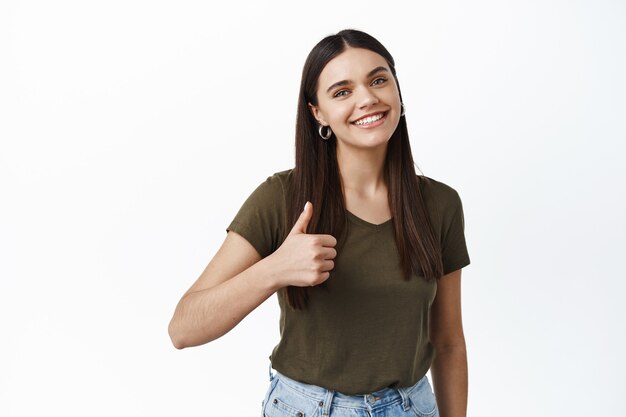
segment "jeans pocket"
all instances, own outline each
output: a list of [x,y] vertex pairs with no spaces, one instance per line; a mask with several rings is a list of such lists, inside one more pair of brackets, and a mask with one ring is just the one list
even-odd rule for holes
[[318,405],[314,399],[303,395],[286,386],[278,380],[276,387],[269,395],[264,408],[264,417],[314,417],[319,414]]
[[438,417],[439,414],[436,399],[426,374],[413,388],[408,394],[411,404],[411,408],[418,417]]

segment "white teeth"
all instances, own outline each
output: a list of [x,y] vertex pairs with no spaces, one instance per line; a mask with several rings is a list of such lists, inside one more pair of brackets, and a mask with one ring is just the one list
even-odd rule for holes
[[357,121],[353,123],[359,125],[364,125],[372,123],[382,118],[383,116],[383,114],[381,113],[379,114],[361,119],[360,119]]

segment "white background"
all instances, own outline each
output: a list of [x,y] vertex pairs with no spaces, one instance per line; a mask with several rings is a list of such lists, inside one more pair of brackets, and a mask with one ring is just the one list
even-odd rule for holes
[[268,356],[278,340],[278,308],[275,294],[223,338],[203,346],[176,351],[167,334],[167,326],[179,297],[194,282],[226,237],[226,228],[247,196],[272,173],[293,167],[295,113],[301,70],[307,53],[322,37],[348,27],[364,30],[378,38],[394,56],[406,106],[414,158],[422,173],[455,187],[463,201],[471,265],[463,270],[463,313],[469,360],[469,416],[624,416],[625,325],[623,254],[626,248],[625,227],[626,4],[622,1],[455,1],[411,2],[375,1],[254,2],[76,1],[2,1],[0,12],[0,416],[257,416],[268,384]]

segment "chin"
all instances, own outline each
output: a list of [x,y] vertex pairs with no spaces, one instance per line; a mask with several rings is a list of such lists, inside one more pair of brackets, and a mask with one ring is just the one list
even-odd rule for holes
[[390,139],[392,135],[386,136],[381,137],[375,137],[365,138],[353,137],[348,141],[340,139],[339,140],[342,144],[347,146],[365,149],[369,148],[374,149],[382,146],[386,146]]

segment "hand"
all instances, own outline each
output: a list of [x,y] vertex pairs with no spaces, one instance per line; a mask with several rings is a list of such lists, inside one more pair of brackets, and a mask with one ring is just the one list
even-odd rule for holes
[[313,213],[312,204],[307,201],[303,211],[285,240],[279,248],[271,255],[276,267],[275,273],[279,280],[280,288],[291,285],[300,287],[317,285],[328,279],[331,271],[334,267],[334,259],[337,254],[335,248],[337,241],[332,235],[324,234],[307,234],[306,230]]

